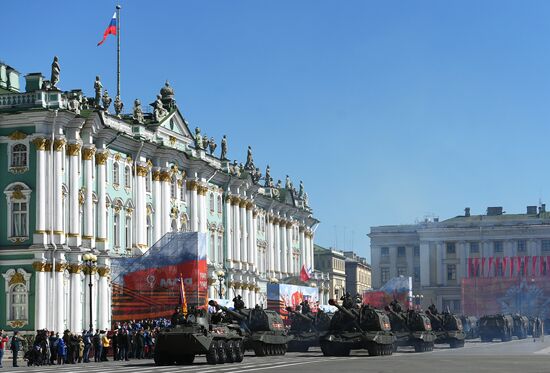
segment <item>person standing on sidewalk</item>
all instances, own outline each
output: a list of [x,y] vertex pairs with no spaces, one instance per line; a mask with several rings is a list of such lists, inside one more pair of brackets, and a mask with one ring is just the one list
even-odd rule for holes
[[2,368],[2,361],[4,354],[5,348],[7,344],[9,341],[8,337],[5,334],[4,336],[4,331],[2,328],[0,331],[0,368]]
[[18,367],[17,361],[18,355],[19,350],[20,352],[22,341],[21,343],[21,339],[19,336],[19,332],[14,330],[14,334],[11,340],[10,349],[12,351],[13,367]]

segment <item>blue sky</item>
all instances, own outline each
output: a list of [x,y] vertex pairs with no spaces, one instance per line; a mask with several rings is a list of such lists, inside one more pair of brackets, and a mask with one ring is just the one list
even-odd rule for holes
[[[463,207],[470,206],[473,213],[483,213],[487,206],[503,206],[508,213],[525,211],[525,206],[550,201],[547,140],[550,109],[550,3],[545,1],[281,1],[122,1],[122,97],[128,109],[137,96],[144,104],[152,102],[167,78],[175,89],[177,103],[191,125],[218,140],[226,133],[229,141],[229,157],[245,161],[247,145],[252,145],[256,162],[264,170],[269,163],[275,180],[289,174],[296,185],[303,180],[317,219],[322,221],[315,236],[317,244],[355,250],[370,257],[368,234],[370,226],[411,223],[430,214],[444,219],[463,213]],[[116,92],[116,72],[115,38],[111,36],[101,47],[96,47],[113,13],[115,1],[71,2],[11,1],[2,5],[2,14],[12,16],[11,24],[5,24],[0,58],[23,73],[42,71],[49,79],[51,59],[58,54],[61,66],[61,89],[81,88],[92,96],[94,78],[98,73],[109,92]]]

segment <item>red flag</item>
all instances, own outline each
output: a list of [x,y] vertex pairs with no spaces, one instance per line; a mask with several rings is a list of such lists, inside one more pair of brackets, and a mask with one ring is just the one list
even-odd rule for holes
[[539,258],[539,275],[542,276],[544,272],[544,258],[545,257],[541,256]]
[[[489,257],[488,264],[487,276],[490,277],[491,275],[491,271],[493,263],[494,257]],[[495,272],[496,274],[496,271]]]
[[468,278],[471,278],[472,276],[472,258],[469,257],[467,263]]
[[503,271],[502,273],[503,277],[506,277],[507,267],[508,257],[503,257],[502,259],[502,263]]
[[495,276],[504,276],[504,274],[501,265],[501,259],[500,257],[496,257],[495,260]]
[[524,256],[524,268],[523,275],[526,276],[528,275],[529,257],[530,256]]
[[310,278],[310,276],[306,268],[305,264],[303,264],[300,274],[300,280],[304,282],[307,282]]
[[485,265],[486,259],[484,256],[481,261],[481,276],[484,277],[485,275]]
[[514,264],[516,261],[516,257],[510,257],[510,277],[513,277],[514,275]]
[[480,273],[479,268],[479,258],[474,258],[474,275],[475,277],[479,277]]
[[108,26],[104,32],[103,39],[97,44],[98,46],[102,44],[106,39],[108,35],[116,35],[117,33],[117,21],[116,12],[115,12]]
[[537,258],[539,257],[535,256],[532,256],[532,266],[531,275],[534,276],[536,275],[536,266]]

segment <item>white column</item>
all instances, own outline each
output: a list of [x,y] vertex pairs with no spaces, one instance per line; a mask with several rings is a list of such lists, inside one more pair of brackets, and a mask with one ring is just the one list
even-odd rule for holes
[[206,196],[208,189],[207,187],[200,185],[198,188],[198,208],[199,232],[206,233],[207,231],[207,227],[206,208],[207,210]]
[[108,295],[109,297],[108,282],[108,275],[110,270],[109,267],[99,267],[98,270],[99,277],[98,282],[98,313],[97,317],[98,323],[98,328],[100,329],[107,330],[111,328],[108,322],[110,310],[109,306],[109,302]]
[[98,196],[97,217],[98,224],[96,238],[96,246],[100,251],[104,251],[108,250],[108,245],[107,238],[108,240],[107,227],[108,223],[107,219],[106,180],[107,173],[106,168],[106,164],[109,152],[105,149],[104,151],[96,153],[95,158],[97,169],[97,186]]
[[54,142],[54,164],[55,169],[54,182],[54,205],[55,203],[54,231],[55,241],[57,244],[61,244],[65,242],[65,234],[63,224],[63,216],[64,212],[62,208],[63,204],[62,184],[63,182],[63,153],[66,142],[65,139],[56,139]]
[[430,260],[430,246],[428,242],[420,242],[420,279],[422,287],[426,287],[430,286],[430,275],[431,271]]
[[72,247],[77,247],[81,245],[80,226],[80,211],[79,199],[80,177],[79,173],[80,165],[80,153],[81,145],[78,143],[72,143],[67,145],[67,154],[69,158],[69,176],[68,180],[69,184],[69,221],[67,222],[68,226],[66,228],[68,239],[68,245]]
[[[262,260],[258,251],[257,242],[257,222],[258,224],[257,216],[258,212],[250,209],[251,223],[251,230],[249,248],[250,255],[249,255],[252,266],[252,270],[255,271],[261,268],[260,262]],[[253,306],[256,304],[254,302]]]
[[443,265],[445,246],[443,242],[438,242],[437,245],[436,260],[437,260],[436,264],[437,270],[437,285],[444,285],[446,281],[445,282],[444,273],[444,263]]
[[89,242],[90,247],[94,247],[94,228],[93,205],[93,171],[94,157],[96,149],[93,145],[88,145],[83,149],[82,154],[84,161],[84,183],[85,187],[84,200],[85,200],[84,207],[84,214],[85,222],[83,236],[83,240]]
[[171,179],[170,172],[164,169],[161,173],[161,182],[162,206],[161,221],[162,231],[161,236],[165,234],[171,230],[171,216],[170,218],[171,210],[170,204],[171,194],[170,187]]
[[225,251],[226,265],[230,268],[232,268],[232,261],[233,257],[232,252],[232,232],[233,230],[231,216],[232,213],[231,198],[230,196],[225,196],[225,209],[224,213],[225,223],[225,230],[224,228],[225,236]]
[[190,205],[190,217],[191,231],[195,232],[199,231],[199,224],[198,195],[197,191],[198,185],[196,181],[189,181],[187,184],[187,188],[190,194],[190,199],[189,197]]
[[241,253],[240,245],[241,247],[240,239],[241,233],[240,229],[239,198],[233,198],[232,202],[234,214],[234,219],[233,223],[234,229],[233,236],[234,234],[234,242],[233,246],[234,252],[234,259],[237,263],[236,264],[240,269],[241,263],[241,256],[240,251]]
[[240,226],[241,232],[240,241],[241,247],[240,245],[242,269],[247,269],[248,267],[248,235],[247,224],[246,205],[247,201],[243,200],[242,199],[239,205]]
[[308,249],[311,266],[311,269],[313,272],[314,268],[314,233],[312,232],[310,232],[308,241],[309,251]]
[[61,331],[65,330],[64,319],[65,321],[64,304],[64,271],[66,267],[66,262],[56,262],[54,285],[55,297],[55,312],[54,316],[55,320],[55,331]]
[[287,250],[288,271],[291,275],[295,275],[294,260],[294,252],[292,242],[292,225],[289,223],[287,223],[286,228]]
[[36,231],[33,238],[34,244],[44,244],[47,242],[46,233],[46,214],[47,210],[46,203],[47,196],[46,191],[47,178],[49,174],[46,169],[46,152],[48,145],[48,140],[41,138],[36,138],[33,142],[36,149],[36,226]]
[[154,210],[155,210],[154,214],[153,231],[154,238],[153,241],[156,242],[161,238],[163,233],[162,226],[162,197],[161,184],[160,177],[161,179],[161,174],[159,169],[154,169],[152,176],[152,186]]
[[305,264],[306,268],[309,268],[310,263],[309,256],[309,247],[306,247],[305,235],[304,228],[305,227],[301,226],[299,228],[299,242],[301,258],[301,265],[299,269],[300,270],[301,270],[301,266]]
[[72,331],[76,333],[80,333],[83,329],[82,310],[82,304],[81,295],[82,289],[81,266],[79,263],[72,263],[69,265],[70,281],[71,286],[70,291],[71,292],[70,299],[71,303],[70,322],[70,327]]
[[36,276],[35,285],[35,329],[39,330],[47,327],[47,311],[48,307],[47,296],[47,275],[45,271],[46,267],[45,263],[41,262],[36,262],[32,264],[35,271],[35,278]]
[[242,287],[242,297],[246,307],[251,307],[249,300],[249,293],[248,286],[247,284],[243,284]]
[[287,242],[286,225],[286,221],[282,220],[280,224],[280,237],[282,256],[281,260],[282,262],[282,266],[281,271],[286,274],[285,275],[289,272],[288,263],[288,255],[289,257]]
[[135,192],[136,199],[135,203],[136,209],[136,242],[137,247],[143,251],[143,250],[147,249],[147,232],[146,219],[147,215],[146,206],[146,183],[145,179],[149,171],[147,165],[138,163],[136,166],[136,194]]
[[268,244],[269,266],[269,271],[273,273],[275,270],[275,256],[274,235],[274,230],[273,217],[269,215],[268,222]]
[[280,229],[279,223],[280,225],[280,219],[275,217],[274,222],[274,233],[273,237],[274,241],[274,247],[275,267],[275,271],[280,273],[282,269],[281,266],[281,249],[280,242],[281,244],[280,235]]

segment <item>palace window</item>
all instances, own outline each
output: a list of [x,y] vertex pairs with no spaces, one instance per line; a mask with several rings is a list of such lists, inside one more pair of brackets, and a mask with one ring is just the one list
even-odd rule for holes
[[520,252],[526,252],[526,241],[524,240],[518,240],[517,243],[517,251]]
[[404,247],[398,247],[397,250],[397,256],[400,257],[405,257],[406,255],[406,248]]
[[31,274],[26,272],[24,269],[20,268],[16,270],[10,268],[3,276],[5,280],[5,284],[7,305],[7,320],[9,325],[11,321],[23,321],[26,325],[28,322],[28,298],[30,287],[30,282]]
[[18,167],[26,167],[28,166],[27,161],[27,153],[28,155],[27,147],[26,145],[19,143],[20,144],[16,144],[12,147],[11,160],[11,165],[9,165],[13,168]]
[[217,202],[218,214],[220,214],[221,215],[223,211],[222,203],[222,199],[221,195],[218,195]]
[[470,242],[470,254],[478,254],[479,252],[479,242]]
[[177,184],[177,180],[176,176],[173,176],[171,182],[171,198],[173,199],[177,199],[177,190],[178,186]]
[[413,254],[415,257],[419,257],[420,255],[420,250],[419,246],[414,246],[413,253]]
[[28,239],[29,235],[29,210],[31,190],[24,183],[16,182],[9,185],[4,191],[7,201],[7,236],[10,241],[17,242]]
[[542,251],[546,252],[550,252],[550,240],[542,240],[541,245]]
[[182,179],[182,181],[180,191],[180,200],[182,201],[186,201],[186,183],[184,179]]
[[503,251],[503,242],[501,241],[496,241],[494,242],[493,243],[494,253],[502,253]]
[[406,267],[398,267],[397,270],[397,275],[400,276],[405,276],[407,272]]
[[119,185],[120,183],[120,175],[119,166],[118,162],[114,161],[113,166],[113,184]]
[[113,222],[113,243],[115,248],[119,248],[120,246],[120,213],[116,212],[114,215]]
[[215,261],[215,237],[214,233],[212,233],[210,234],[209,251],[209,261],[212,263],[216,262]]
[[210,193],[209,200],[209,202],[210,212],[213,213],[215,212],[215,198],[213,193]]
[[389,255],[389,248],[387,247],[382,247],[380,253],[381,257],[388,257]]
[[125,224],[126,222],[125,229],[125,242],[126,248],[127,250],[132,248],[132,225],[131,216],[126,216],[126,219]]
[[125,169],[125,188],[131,188],[131,170],[129,166],[126,166]]
[[413,279],[415,282],[419,282],[420,280],[420,267],[416,266],[418,267],[414,267],[414,275]]
[[456,280],[456,264],[448,264],[447,267],[447,280]]
[[381,279],[381,285],[384,285],[388,280],[389,282],[390,271],[389,273],[389,268],[384,268],[384,267],[380,269]]
[[446,251],[448,255],[451,254],[455,254],[456,252],[456,248],[455,243],[446,243]]

